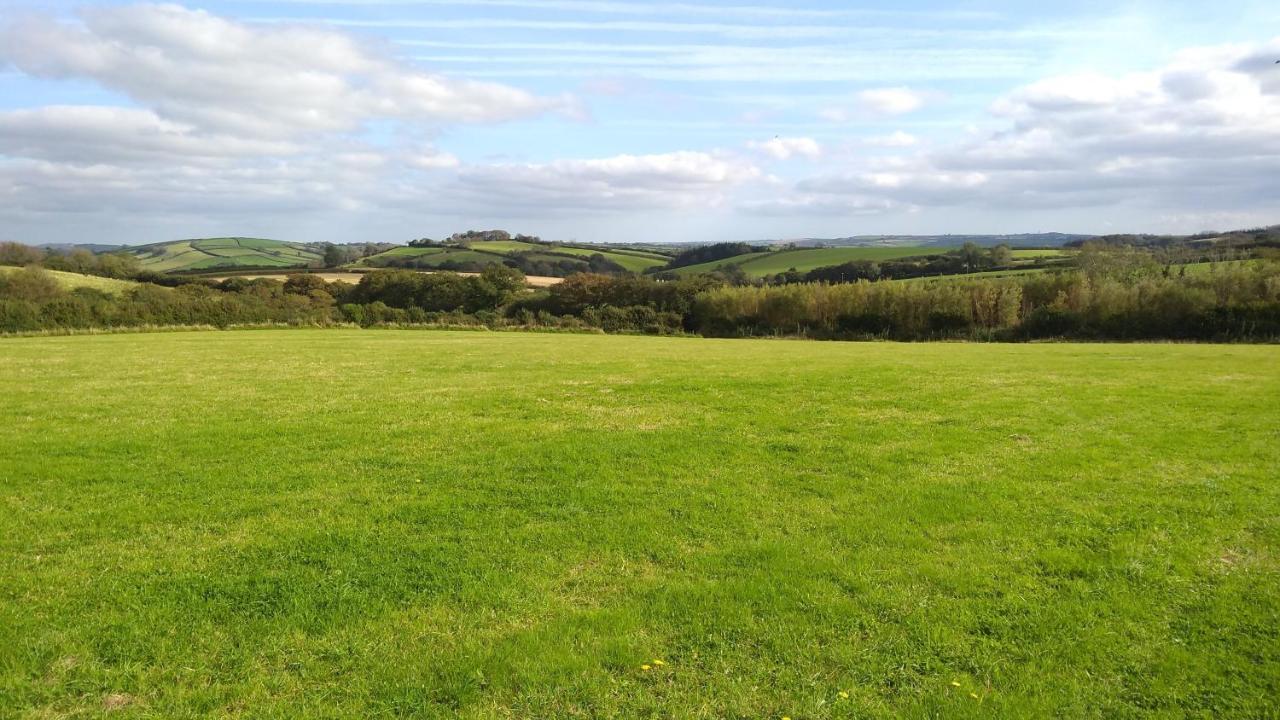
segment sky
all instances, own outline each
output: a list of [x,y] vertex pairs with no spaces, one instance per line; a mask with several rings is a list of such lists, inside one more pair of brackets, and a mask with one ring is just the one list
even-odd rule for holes
[[473,229],[500,228],[562,241],[639,242],[741,241],[876,234],[1190,232],[1280,224],[1280,5],[1271,0],[1114,2],[742,0],[198,0],[169,4],[70,0],[0,0],[0,240],[121,244],[228,235],[331,242],[401,242]]

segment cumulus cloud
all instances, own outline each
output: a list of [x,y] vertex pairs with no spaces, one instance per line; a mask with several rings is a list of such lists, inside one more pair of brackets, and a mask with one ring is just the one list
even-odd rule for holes
[[1091,74],[1046,78],[1013,91],[992,105],[998,128],[962,142],[915,155],[893,157],[836,174],[823,175],[798,182],[788,203],[799,209],[883,201],[898,209],[965,205],[983,208],[1094,208],[1121,205],[1197,212],[1206,207],[1224,211],[1280,207],[1280,74],[1273,57],[1280,54],[1279,40],[1264,46],[1230,46],[1187,50],[1159,70],[1116,76]]
[[765,154],[777,160],[787,160],[795,157],[818,158],[822,153],[822,147],[816,140],[806,137],[775,137],[766,141],[751,141],[746,144],[749,149]]
[[[133,100],[132,107],[54,105],[0,112],[0,198],[6,218],[23,213],[144,212],[149,216],[226,212],[240,218],[254,213],[354,209],[422,197],[421,172],[457,169],[459,158],[419,139],[451,124],[508,121],[552,112],[577,113],[571,97],[544,98],[511,86],[457,79],[415,69],[362,44],[350,35],[325,29],[287,25],[254,26],[174,5],[143,5],[86,8],[77,23],[31,14],[0,23],[0,65],[36,78],[85,80]],[[362,138],[374,121],[395,128],[392,141],[376,143]]]
[[491,205],[494,198],[525,213],[543,213],[561,210],[632,210],[650,208],[706,207],[723,202],[725,191],[740,183],[761,177],[759,169],[743,162],[702,152],[676,152],[656,155],[622,155],[598,159],[562,160],[541,164],[504,164],[462,167],[457,182],[449,191],[459,200]]
[[542,98],[508,85],[454,79],[413,69],[365,48],[349,35],[324,29],[284,26],[251,26],[175,5],[140,5],[86,9],[79,25],[40,16],[23,17],[0,29],[0,59],[35,77],[87,79],[124,94],[153,110],[158,117],[212,131],[267,137],[296,137],[300,132],[349,132],[370,119],[384,118],[439,122],[493,122],[525,117],[554,110],[573,111],[569,98]]
[[48,106],[39,108],[0,112],[0,154],[65,162],[84,162],[141,163],[179,158],[191,163],[204,164],[229,158],[268,155],[294,155],[302,150],[297,144],[283,140],[244,138],[223,134],[199,134],[193,126],[164,119],[152,111],[143,109],[99,106]]

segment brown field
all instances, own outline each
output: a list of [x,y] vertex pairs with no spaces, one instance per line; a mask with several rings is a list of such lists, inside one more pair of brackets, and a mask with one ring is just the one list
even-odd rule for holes
[[[310,273],[318,276],[329,282],[341,281],[357,284],[364,273],[358,272],[328,272]],[[251,280],[262,278],[282,280],[292,273],[279,272],[281,273],[232,274],[205,277],[205,279],[220,281],[234,277],[239,277]],[[526,276],[527,285],[534,287],[548,287],[562,282],[564,278],[540,276]],[[478,274],[462,272],[458,275],[470,276]]]

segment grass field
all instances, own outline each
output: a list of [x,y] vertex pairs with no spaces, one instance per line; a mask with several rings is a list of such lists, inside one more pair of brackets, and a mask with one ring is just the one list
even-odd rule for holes
[[603,248],[586,248],[514,241],[473,241],[470,250],[459,247],[428,247],[424,248],[398,247],[358,261],[354,266],[370,266],[379,264],[379,258],[433,256],[427,264],[435,265],[447,262],[501,263],[504,257],[515,253],[538,252],[540,258],[555,260],[565,258],[586,258],[596,254],[600,254],[630,271],[639,273],[649,268],[665,265],[668,257],[642,251],[625,249],[614,251]]
[[1043,248],[1039,249],[1012,249],[1012,255],[1015,260],[1035,260],[1067,257],[1069,254],[1066,250],[1050,248],[1048,249]]
[[176,272],[209,269],[247,267],[252,268],[276,268],[305,267],[319,263],[322,259],[319,254],[297,244],[258,238],[211,238],[205,239],[177,241],[136,247],[131,250],[139,259],[144,269],[159,272]]
[[713,271],[729,264],[739,264],[749,277],[763,277],[788,271],[793,268],[802,272],[858,260],[888,260],[934,254],[943,254],[951,248],[925,247],[836,247],[832,248],[806,248],[756,253],[675,269],[678,274],[687,275]]
[[[69,272],[44,270],[51,276],[66,290],[74,290],[78,288],[90,288],[114,295],[120,295],[138,285],[138,283],[128,280],[115,279]],[[15,272],[20,268],[0,266],[0,273]]]
[[1276,717],[1280,703],[1280,346],[859,344],[473,332],[295,330],[32,338],[0,340],[0,693],[5,717],[842,718],[886,717]]

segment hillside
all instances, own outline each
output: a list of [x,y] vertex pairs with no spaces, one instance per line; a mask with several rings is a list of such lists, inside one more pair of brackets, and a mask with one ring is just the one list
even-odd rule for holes
[[691,275],[713,272],[729,265],[739,265],[749,277],[758,278],[785,272],[794,268],[802,272],[818,268],[837,265],[857,260],[887,260],[928,255],[942,252],[949,248],[923,247],[830,247],[826,248],[802,248],[762,252],[740,255],[711,262],[677,268],[671,272],[681,275]]
[[129,252],[140,259],[143,269],[158,272],[182,272],[228,268],[301,268],[319,266],[323,260],[321,254],[305,245],[267,239],[231,237],[173,241],[129,248]]
[[960,246],[966,243],[972,243],[985,247],[1007,245],[1014,248],[1023,247],[1057,247],[1073,244],[1079,244],[1093,237],[1088,235],[1051,232],[1047,233],[1028,233],[1001,235],[989,234],[900,235],[867,235],[838,238],[807,238],[785,242],[798,246],[857,247],[925,247],[934,249]]
[[621,270],[638,273],[665,265],[670,258],[659,253],[625,248],[616,249],[592,245],[570,245],[537,241],[507,239],[503,240],[483,240],[457,244],[440,244],[421,247],[398,247],[357,261],[349,267],[399,267],[415,269],[444,269],[464,271],[478,271],[491,264],[514,264],[528,275],[563,276],[576,272],[597,271],[608,272]]
[[[89,288],[113,295],[120,295],[130,289],[136,287],[139,283],[129,280],[116,279],[76,273],[51,270],[43,270],[49,275],[53,277],[61,287],[67,290],[75,290],[81,288]],[[0,273],[18,272],[21,268],[0,266]]]

